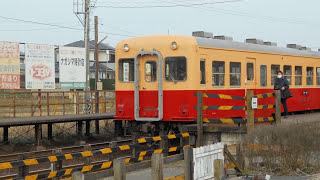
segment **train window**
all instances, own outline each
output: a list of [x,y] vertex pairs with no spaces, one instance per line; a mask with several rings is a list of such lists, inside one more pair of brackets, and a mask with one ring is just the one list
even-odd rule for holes
[[320,67],[317,67],[316,70],[316,81],[317,85],[320,85]]
[[119,77],[119,81],[126,82],[133,82],[134,80],[134,59],[121,59],[120,58],[118,66],[119,65],[118,69],[119,73],[118,75]]
[[241,86],[241,63],[235,62],[230,62],[230,86]]
[[260,68],[260,86],[267,86],[267,66],[265,65],[261,65]]
[[201,60],[200,63],[201,78],[201,82],[200,83],[204,85],[205,83],[206,85],[206,80],[205,65],[205,61],[203,60]]
[[213,61],[212,64],[212,86],[224,86],[225,70],[225,62],[221,61]]
[[146,61],[145,68],[145,80],[148,82],[153,82],[157,80],[157,63],[154,61],[148,61],[147,63]]
[[247,80],[249,81],[253,81],[254,79],[254,70],[253,63],[247,63]]
[[284,78],[288,80],[287,81],[289,82],[289,85],[291,85],[291,83],[292,70],[291,66],[285,65],[284,66],[284,73],[283,71],[284,75]]
[[168,81],[174,81],[172,82],[181,81],[185,81],[187,78],[187,71],[186,58],[184,57],[166,57],[165,60],[165,79]]
[[300,86],[302,85],[302,66],[295,66],[295,85]]
[[313,85],[313,67],[307,67],[307,78],[306,76],[307,80],[307,85]]
[[280,71],[280,65],[271,65],[271,85],[274,85],[275,81],[277,78],[277,72]]

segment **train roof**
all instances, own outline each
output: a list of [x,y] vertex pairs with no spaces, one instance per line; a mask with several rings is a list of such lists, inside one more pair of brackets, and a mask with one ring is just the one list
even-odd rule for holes
[[226,49],[243,50],[248,51],[252,51],[268,53],[282,54],[287,55],[304,56],[315,57],[320,58],[320,53],[318,52],[307,50],[301,50],[292,48],[288,48],[275,46],[247,43],[242,42],[238,42],[231,40],[225,40],[209,38],[199,37],[193,37],[197,40],[198,46],[207,47],[221,48]]

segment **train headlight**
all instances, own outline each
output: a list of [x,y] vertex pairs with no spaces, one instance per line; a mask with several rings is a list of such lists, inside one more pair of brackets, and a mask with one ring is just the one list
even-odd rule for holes
[[124,49],[126,52],[129,51],[129,47],[128,44],[125,44],[124,47]]
[[171,44],[171,48],[174,50],[177,49],[178,46],[176,42],[174,40]]

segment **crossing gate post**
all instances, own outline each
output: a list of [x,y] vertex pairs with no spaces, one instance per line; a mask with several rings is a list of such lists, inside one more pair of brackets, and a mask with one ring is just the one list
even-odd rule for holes
[[182,148],[184,149],[184,161],[185,165],[184,168],[185,168],[184,170],[185,180],[192,180],[193,178],[194,169],[193,160],[193,147],[190,146]]
[[277,125],[280,124],[281,124],[281,95],[280,90],[275,90],[275,121]]
[[[17,175],[18,179],[22,178],[20,179],[24,179],[24,177],[28,175],[29,169],[29,167],[27,166],[20,166],[18,169],[18,177]],[[18,160],[23,160],[27,159],[27,158],[25,154],[20,155],[18,156]]]
[[254,111],[251,106],[252,102],[252,99],[254,95],[253,94],[253,90],[248,90],[246,94],[246,110],[247,118],[246,116],[247,122],[247,132],[248,132],[254,128]]
[[152,176],[152,180],[163,180],[163,157],[164,157],[162,153],[155,153],[153,154],[152,155],[151,160]]
[[[58,171],[62,169],[62,160],[58,160],[58,161],[51,163],[51,169],[52,173],[54,171]],[[55,149],[57,150],[53,150],[53,154],[57,156],[62,155],[62,150],[60,149]],[[61,177],[57,177],[53,178],[53,180],[59,180],[60,178]]]
[[[90,165],[92,161],[92,157],[85,157],[84,162],[84,163],[86,166]],[[85,151],[91,151],[91,145],[89,144],[87,144],[84,148]]]
[[202,91],[198,91],[197,96],[197,143],[196,143],[198,147],[202,146],[202,142],[201,142],[203,135],[203,93]]
[[126,165],[125,158],[117,158],[119,159],[115,159],[113,162],[114,178],[114,180],[126,180]]

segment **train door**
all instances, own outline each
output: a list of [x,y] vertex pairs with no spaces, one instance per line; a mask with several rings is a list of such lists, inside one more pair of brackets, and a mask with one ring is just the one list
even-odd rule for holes
[[245,81],[246,89],[256,89],[257,80],[255,79],[257,79],[256,74],[256,59],[254,58],[247,58],[246,65],[246,74]]
[[135,111],[135,120],[140,121],[158,121],[162,120],[163,116],[163,104],[162,73],[162,57],[159,52],[154,50],[155,51],[142,51],[136,55],[135,60],[135,71],[134,75],[135,79],[134,101]]

